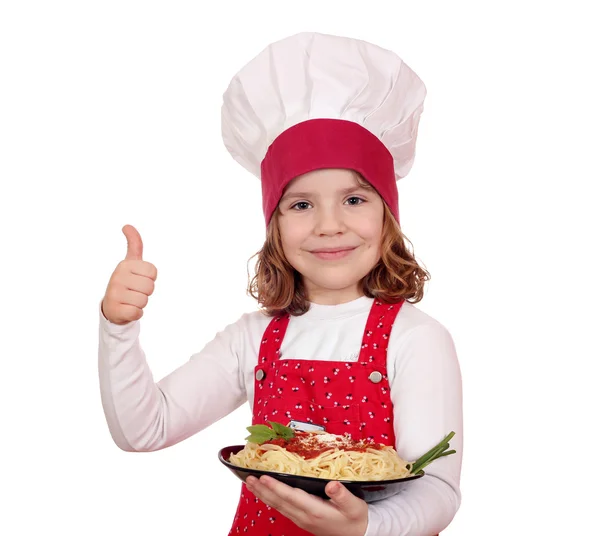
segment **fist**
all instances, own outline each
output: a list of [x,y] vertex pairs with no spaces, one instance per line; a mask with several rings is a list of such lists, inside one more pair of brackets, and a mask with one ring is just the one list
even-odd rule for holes
[[139,233],[132,225],[125,225],[122,230],[127,240],[127,253],[125,259],[118,264],[110,279],[102,302],[101,309],[106,319],[115,324],[122,325],[140,319],[143,315],[143,309],[147,305],[149,296],[153,293],[158,269],[152,264],[142,260],[143,250],[143,243]]

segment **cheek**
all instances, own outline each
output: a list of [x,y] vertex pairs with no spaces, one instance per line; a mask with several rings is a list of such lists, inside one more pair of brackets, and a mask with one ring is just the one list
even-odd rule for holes
[[375,218],[368,218],[370,219],[365,219],[360,227],[359,233],[362,239],[367,243],[369,247],[380,247],[383,228],[382,223],[377,223],[378,220]]
[[287,221],[285,224],[280,225],[280,233],[282,245],[285,253],[287,254],[291,253],[300,248],[305,239],[305,235],[302,225],[294,225]]

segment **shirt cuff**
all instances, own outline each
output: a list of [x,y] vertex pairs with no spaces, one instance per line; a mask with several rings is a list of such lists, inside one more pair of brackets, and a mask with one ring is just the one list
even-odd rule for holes
[[101,328],[107,333],[112,334],[126,334],[131,332],[139,327],[139,320],[132,321],[126,324],[121,325],[110,322],[104,315],[102,311],[102,298],[98,305],[98,310]]
[[366,531],[364,536],[379,536],[380,534],[379,529],[381,525],[381,521],[380,514],[370,505],[368,505],[368,523]]

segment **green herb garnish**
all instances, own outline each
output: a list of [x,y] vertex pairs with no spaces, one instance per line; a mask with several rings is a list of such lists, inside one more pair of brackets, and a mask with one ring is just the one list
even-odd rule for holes
[[261,444],[270,440],[283,438],[287,441],[295,436],[295,433],[293,429],[276,422],[268,421],[272,428],[265,425],[255,425],[247,427],[247,429],[250,433],[250,435],[244,439],[250,442],[258,444]]
[[456,453],[456,450],[447,450],[449,447],[449,441],[455,434],[455,432],[450,432],[443,440],[413,463],[413,466],[411,470],[411,474],[417,474],[425,467],[437,459],[441,457]]

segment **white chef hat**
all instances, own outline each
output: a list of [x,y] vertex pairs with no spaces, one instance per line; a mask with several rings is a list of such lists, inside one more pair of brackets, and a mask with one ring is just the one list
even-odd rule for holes
[[222,135],[225,146],[235,160],[261,180],[265,220],[268,224],[287,184],[297,176],[316,169],[329,168],[354,169],[375,187],[399,221],[397,180],[407,175],[413,165],[418,127],[426,92],[423,82],[395,53],[365,41],[332,35],[305,32],[294,35],[270,44],[234,76],[223,96],[222,115]]

